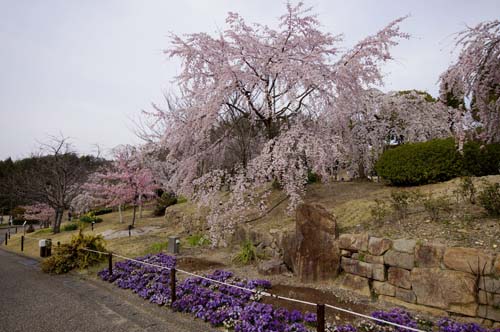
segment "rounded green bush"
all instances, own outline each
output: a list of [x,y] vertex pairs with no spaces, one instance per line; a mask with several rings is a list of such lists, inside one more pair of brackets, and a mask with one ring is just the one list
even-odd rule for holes
[[471,141],[464,144],[463,152],[464,158],[463,164],[464,168],[464,173],[468,175],[481,176],[500,174],[500,144],[498,143],[483,145],[481,142]]
[[62,228],[63,231],[70,231],[77,230],[78,228],[78,224],[76,223],[71,223],[64,225]]
[[86,223],[93,223],[91,222],[99,223],[103,221],[103,219],[98,217],[97,217],[91,213],[87,213],[89,214],[82,215],[79,219],[79,221]]
[[171,192],[163,192],[160,198],[157,199],[157,202],[154,210],[153,213],[154,216],[161,216],[165,215],[165,209],[170,206],[178,203],[178,199],[175,193]]
[[376,171],[378,175],[387,180],[392,184],[398,186],[408,186],[439,182],[451,179],[462,174],[462,156],[457,150],[453,138],[447,139],[437,139],[421,143],[408,143],[386,151],[380,157],[375,166]]

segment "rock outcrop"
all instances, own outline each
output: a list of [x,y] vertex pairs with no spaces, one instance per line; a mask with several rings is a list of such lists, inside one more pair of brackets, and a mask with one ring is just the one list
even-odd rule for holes
[[338,276],[341,256],[337,240],[338,232],[335,217],[319,204],[300,204],[296,211],[296,227],[295,238],[290,245],[289,251],[293,251],[292,261],[293,267],[293,272],[299,277],[301,281],[306,282],[329,279]]

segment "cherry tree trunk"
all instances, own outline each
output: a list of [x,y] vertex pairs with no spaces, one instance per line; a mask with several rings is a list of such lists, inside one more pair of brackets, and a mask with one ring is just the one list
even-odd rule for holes
[[136,226],[135,225],[136,215],[137,205],[134,205],[133,212],[132,227]]
[[61,208],[57,208],[56,211],[56,213],[53,225],[53,233],[55,234],[60,233],[60,228],[63,216],[63,213],[65,211]]
[[139,219],[142,219],[143,215],[143,208],[142,199],[140,196],[139,201]]
[[123,218],[122,209],[122,205],[120,204],[118,205],[119,217],[119,222],[122,223],[123,223]]

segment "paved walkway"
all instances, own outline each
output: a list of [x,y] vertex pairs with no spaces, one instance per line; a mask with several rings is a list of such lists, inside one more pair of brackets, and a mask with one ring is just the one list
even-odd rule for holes
[[172,312],[167,308],[158,306],[143,300],[136,295],[129,291],[119,289],[115,286],[99,280],[84,280],[75,274],[60,276],[51,276],[41,272],[37,261],[4,251],[0,248],[0,332],[19,332],[23,331],[38,332],[46,331],[97,332],[160,331],[185,332],[214,331],[210,326],[185,314]]

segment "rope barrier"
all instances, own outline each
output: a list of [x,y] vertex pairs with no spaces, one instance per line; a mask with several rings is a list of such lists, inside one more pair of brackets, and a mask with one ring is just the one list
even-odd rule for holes
[[22,235],[25,239],[40,240],[42,240],[42,238],[37,238],[24,235]]
[[108,255],[109,253],[99,251],[86,248],[81,248],[82,250],[95,253],[100,254],[104,254]]
[[[310,302],[278,295],[263,291],[259,291],[254,289],[250,289],[220,281],[180,269],[175,269],[176,271],[195,277],[212,282],[217,284],[224,285],[268,297],[302,304],[316,307],[318,304]],[[334,306],[326,303],[325,306],[331,309],[354,315],[360,317],[382,323],[416,332],[426,332],[426,331],[411,327],[395,323],[378,318],[363,314],[350,310]],[[127,260],[154,267],[161,269],[172,270],[172,269],[168,267],[146,262],[120,255],[112,253],[113,256]],[[108,253],[85,248],[80,249],[100,254],[110,254]]]

